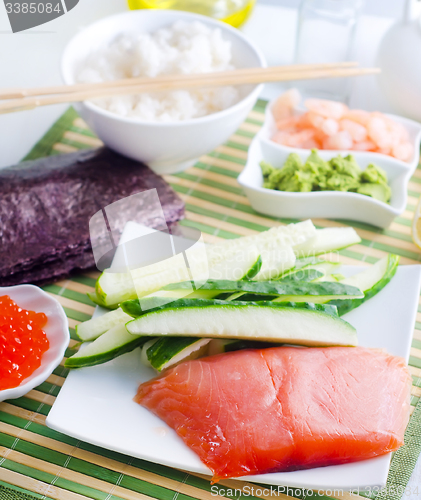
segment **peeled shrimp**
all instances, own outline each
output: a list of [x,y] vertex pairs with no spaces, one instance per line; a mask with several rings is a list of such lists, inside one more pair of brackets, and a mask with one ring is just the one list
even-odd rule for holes
[[326,137],[323,141],[323,149],[342,150],[347,150],[352,149],[353,145],[353,141],[351,135],[346,131],[340,131],[334,135]]
[[407,142],[406,142],[396,145],[392,150],[392,156],[402,161],[409,161],[412,157],[414,149],[411,143]]
[[301,95],[297,89],[291,89],[281,95],[274,103],[272,109],[272,113],[274,118],[277,122],[285,118],[292,116],[294,108],[300,103],[301,99]]
[[308,111],[298,115],[295,108],[300,103],[300,95],[297,90],[293,89],[280,96],[273,106],[272,111],[276,122],[277,130],[271,140],[290,147],[308,149],[317,148],[321,149],[340,150],[371,151],[392,156],[402,161],[410,161],[413,155],[413,148],[406,128],[380,112],[369,112],[362,110],[349,110],[347,106],[342,103],[320,99],[309,99],[304,102]]
[[361,142],[366,140],[367,136],[367,129],[360,124],[346,118],[339,121],[340,129],[349,132],[352,138],[356,142]]
[[305,105],[309,111],[312,111],[324,117],[328,118],[332,118],[338,120],[342,118],[344,114],[348,111],[348,107],[345,104],[338,102],[321,99],[308,99],[305,101]]

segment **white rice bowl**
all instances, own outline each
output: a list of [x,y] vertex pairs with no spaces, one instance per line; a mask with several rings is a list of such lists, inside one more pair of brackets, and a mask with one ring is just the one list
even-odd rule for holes
[[[90,53],[79,66],[76,76],[77,83],[88,83],[101,82],[119,79],[184,74],[199,74],[231,70],[235,68],[232,63],[232,53],[231,42],[224,39],[220,29],[209,27],[198,21],[187,22],[180,19],[168,27],[162,28],[152,33],[144,33],[139,35],[121,34],[108,44]],[[123,117],[158,122],[172,122],[183,121],[208,115],[229,108],[241,100],[243,96],[236,87],[228,86],[203,89],[187,90],[98,98],[93,101],[97,106]]]

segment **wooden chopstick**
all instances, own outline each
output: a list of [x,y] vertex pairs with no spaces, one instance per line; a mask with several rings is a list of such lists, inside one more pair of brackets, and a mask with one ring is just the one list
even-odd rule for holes
[[104,97],[135,94],[145,92],[153,92],[216,86],[254,84],[267,82],[346,77],[373,74],[381,71],[377,68],[356,68],[352,67],[338,68],[336,66],[331,68],[298,70],[294,69],[287,70],[283,67],[259,68],[253,68],[246,71],[237,70],[218,73],[183,75],[180,79],[178,75],[169,77],[162,77],[143,79],[144,83],[140,84],[121,86],[103,86],[99,84],[90,84],[89,90],[69,92],[43,97],[31,97],[6,100],[0,103],[0,113],[19,111],[26,109],[32,109],[36,107],[61,103],[82,101]]
[[[129,78],[118,80],[114,80],[96,83],[95,84],[89,83],[32,88],[22,88],[0,89],[0,100],[5,99],[14,99],[35,96],[58,94],[63,94],[71,92],[78,92],[91,90],[94,84],[96,89],[140,85],[150,83],[151,79],[147,77],[140,78]],[[270,67],[264,69],[268,72],[280,72],[319,70],[326,69],[355,67],[359,64],[354,61],[337,63],[300,64]],[[173,81],[175,77],[180,82],[191,77],[193,75],[166,75],[158,77],[163,81]],[[242,68],[235,70],[238,76],[246,75],[261,68]],[[218,78],[226,72],[217,72],[213,73],[206,73],[206,77],[210,80]]]

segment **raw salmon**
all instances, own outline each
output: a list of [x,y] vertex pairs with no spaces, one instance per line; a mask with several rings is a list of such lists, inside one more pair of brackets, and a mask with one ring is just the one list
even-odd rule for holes
[[385,351],[358,347],[301,348],[277,347],[265,349],[237,351],[183,363],[165,372],[157,378],[141,385],[134,400],[153,412],[168,424],[214,473],[214,481],[224,478],[301,469],[339,464],[366,459],[397,450],[403,443],[404,432],[409,418],[411,380],[408,369],[403,359],[389,355]]

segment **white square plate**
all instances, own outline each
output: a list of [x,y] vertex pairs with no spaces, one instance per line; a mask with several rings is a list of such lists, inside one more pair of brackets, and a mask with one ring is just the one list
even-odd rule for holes
[[[197,473],[211,474],[200,460],[166,424],[147,410],[133,401],[139,384],[155,376],[154,372],[140,363],[139,348],[132,352],[102,365],[76,370],[69,374],[47,418],[47,425],[56,430],[90,443],[131,456]],[[343,317],[357,328],[360,346],[385,348],[389,353],[408,359],[420,292],[421,266],[400,266],[394,278],[380,293]],[[317,489],[339,488],[352,489],[385,485],[390,461],[390,455],[349,464],[284,473],[274,473],[243,478],[249,481],[269,484]],[[363,268],[344,266],[342,272],[347,275],[352,275]]]

